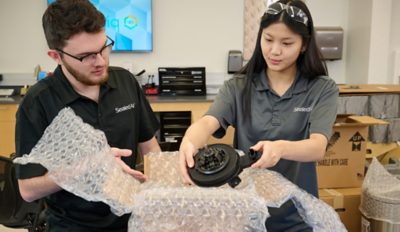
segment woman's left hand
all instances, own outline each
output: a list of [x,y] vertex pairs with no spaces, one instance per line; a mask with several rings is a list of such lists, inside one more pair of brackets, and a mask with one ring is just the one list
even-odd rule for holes
[[145,175],[141,172],[133,169],[128,166],[121,158],[122,157],[126,157],[131,155],[132,153],[132,151],[128,149],[121,149],[113,147],[111,149],[112,154],[114,155],[115,159],[119,165],[120,165],[124,172],[128,173],[130,175],[136,179],[141,182],[143,182],[147,180],[147,176]]
[[282,141],[259,141],[259,142],[250,148],[254,150],[262,153],[262,155],[258,161],[251,165],[251,167],[256,168],[267,168],[272,167],[276,165],[283,155],[283,143],[280,142]]

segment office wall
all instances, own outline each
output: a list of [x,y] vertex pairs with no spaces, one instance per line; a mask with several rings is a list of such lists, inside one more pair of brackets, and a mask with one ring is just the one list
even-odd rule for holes
[[370,45],[370,51],[368,71],[368,76],[367,83],[378,83],[382,82],[387,83],[393,78],[389,78],[389,58],[391,30],[391,26],[392,0],[372,0],[372,15],[371,30],[370,34],[371,38]]
[[348,39],[347,62],[346,74],[348,83],[368,83],[372,84],[387,83],[399,83],[394,76],[394,70],[396,66],[400,66],[400,53],[398,64],[394,64],[395,51],[398,49],[400,43],[396,39],[399,35],[400,18],[398,16],[399,6],[398,1],[390,0],[353,0],[349,2],[349,34]]
[[329,75],[331,77],[338,83],[346,83],[346,70],[347,66],[346,64],[347,60],[346,53],[347,47],[348,27],[348,0],[337,0],[333,1],[329,0],[305,0],[313,16],[314,24],[316,27],[321,26],[335,27],[339,26],[343,28],[344,33],[343,55],[341,60],[330,61],[326,61]]
[[[112,53],[111,58],[111,64],[123,66],[132,69],[134,73],[144,69],[151,73],[157,72],[157,67],[164,66],[206,66],[208,72],[216,74],[226,74],[228,51],[232,49],[243,50],[243,0],[153,0],[154,51],[150,53]],[[0,27],[2,31],[0,38],[0,73],[31,73],[35,65],[39,64],[46,70],[52,70],[55,65],[46,55],[47,48],[41,26],[41,17],[46,7],[46,0],[0,0]],[[358,60],[365,54],[369,57],[369,47],[364,45],[370,43],[370,35],[365,37],[366,30],[358,31],[358,24],[362,27],[368,27],[371,22],[371,18],[365,10],[372,6],[371,0],[305,0],[311,10],[316,26],[340,26],[344,28],[345,38],[343,59],[339,61],[328,61],[328,68],[331,77],[335,79],[337,83],[368,83],[368,61]],[[400,20],[396,14],[392,14],[391,37],[388,55],[393,56],[394,50],[400,49],[400,41],[392,39],[400,37],[397,27]],[[393,1],[392,13],[400,8],[398,1]],[[388,63],[389,76],[393,76],[394,64]],[[389,78],[382,78],[380,83],[387,83]],[[363,17],[367,19],[364,21],[359,19]],[[357,57],[354,57],[356,51]]]
[[346,52],[347,62],[347,67],[346,73],[347,79],[347,83],[355,84],[360,83],[367,83],[365,81],[368,77],[369,55],[370,53],[370,36],[372,16],[372,0],[350,0],[349,3],[349,9],[353,9],[349,14],[348,22],[348,27],[352,29],[348,31],[347,37],[348,41],[348,48]]
[[[111,64],[133,68],[133,72],[145,69],[150,72],[155,72],[159,66],[206,66],[207,71],[226,73],[228,51],[232,49],[242,50],[243,38],[243,0],[153,0],[154,51],[150,53],[120,53],[111,55]],[[0,27],[2,31],[0,38],[0,72],[24,72],[33,72],[33,67],[39,63],[45,70],[51,70],[56,66],[46,55],[47,48],[41,26],[41,17],[47,5],[46,0],[0,0]]]
[[1,30],[0,43],[0,73],[11,72],[20,72],[18,73],[33,72],[34,65],[41,64],[49,64],[46,54],[46,46],[41,27],[41,17],[46,5],[46,0],[32,0],[28,1],[20,0],[0,0],[0,26]]
[[400,84],[400,14],[397,13],[400,12],[400,1],[396,0],[392,0],[392,10],[391,19],[392,23],[391,28],[390,45],[389,56],[389,64],[388,70],[389,74],[389,79],[391,79],[391,82],[396,84]]

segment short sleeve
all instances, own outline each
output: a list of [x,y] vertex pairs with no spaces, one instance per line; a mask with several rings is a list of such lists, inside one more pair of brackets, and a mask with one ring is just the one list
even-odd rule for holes
[[338,88],[335,83],[332,79],[326,78],[326,83],[322,87],[320,96],[313,109],[310,116],[310,134],[315,133],[319,133],[325,135],[329,141],[331,135],[334,122],[336,118],[337,110],[337,104],[339,92]]
[[234,78],[224,82],[224,85],[220,88],[219,92],[214,101],[205,115],[210,115],[215,117],[219,121],[220,127],[214,134],[213,136],[217,138],[221,138],[225,135],[227,128],[231,125],[235,127],[237,115],[236,116],[237,106],[237,99],[236,95],[238,94],[236,81]]
[[[36,144],[38,142],[46,127],[47,126],[43,124],[43,120],[35,119],[35,115],[40,115],[39,110],[37,104],[30,105],[29,110],[26,110],[26,107],[23,103],[19,108],[16,115],[15,143],[16,149],[16,155],[21,156],[25,154],[29,154],[32,149]],[[19,179],[24,179],[33,177],[40,176],[46,173],[48,171],[42,165],[29,163],[31,164],[21,165],[16,164],[16,177]],[[35,112],[34,114],[30,115],[31,112]]]

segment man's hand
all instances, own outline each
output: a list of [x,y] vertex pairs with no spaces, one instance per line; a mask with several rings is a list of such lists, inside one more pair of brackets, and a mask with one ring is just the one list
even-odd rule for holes
[[111,149],[112,154],[113,154],[118,164],[122,167],[123,171],[129,174],[139,181],[142,182],[146,181],[147,179],[147,177],[141,172],[133,169],[128,166],[121,158],[122,157],[127,157],[131,155],[132,153],[132,151],[128,149],[121,149],[113,147]]

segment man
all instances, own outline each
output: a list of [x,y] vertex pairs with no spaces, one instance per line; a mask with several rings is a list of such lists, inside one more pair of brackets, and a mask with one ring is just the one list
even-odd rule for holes
[[[160,148],[154,136],[159,127],[158,122],[151,109],[135,78],[127,71],[121,68],[109,67],[109,56],[114,42],[104,32],[105,17],[88,0],[58,0],[49,6],[43,16],[42,21],[46,39],[49,47],[48,55],[59,65],[52,75],[32,86],[22,102],[17,113],[16,134],[16,152],[18,156],[28,154],[41,137],[44,131],[61,109],[68,106],[87,123],[104,132],[118,162],[124,170],[135,178],[142,181],[147,178],[140,172],[134,169],[138,153],[159,152]],[[35,164],[17,166],[17,173],[21,195],[27,201],[32,201],[45,197],[48,208],[48,231],[126,231],[129,214],[118,217],[111,213],[110,209],[106,204],[99,202],[89,202],[62,189],[48,177],[47,171],[43,166]]]

